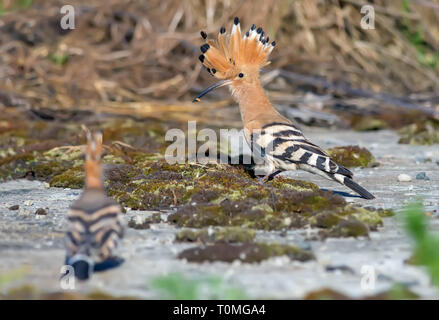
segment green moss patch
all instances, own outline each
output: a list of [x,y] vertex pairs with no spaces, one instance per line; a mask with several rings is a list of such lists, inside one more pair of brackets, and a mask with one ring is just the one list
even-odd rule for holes
[[143,216],[132,217],[128,223],[128,227],[131,228],[139,230],[148,229],[149,229],[151,224],[160,223],[162,222],[161,215],[160,213],[152,213],[154,214]]
[[[61,124],[54,122],[30,121],[22,115],[1,114],[0,119],[0,181],[12,179],[27,178],[50,182],[52,186],[75,188],[82,188],[84,184],[79,182],[80,177],[78,168],[83,166],[83,151],[81,146],[84,142],[82,131],[79,123],[65,123]],[[156,153],[163,152],[168,144],[164,139],[164,133],[167,125],[152,120],[136,121],[129,119],[117,119],[109,118],[101,122],[98,126],[94,124],[90,127],[102,130],[104,134],[104,141],[106,145],[103,156],[103,165],[113,165],[138,162],[147,159],[153,159]]]
[[81,167],[75,167],[68,170],[61,174],[54,176],[49,182],[51,187],[70,188],[79,189],[84,187],[85,178],[84,169]]
[[252,242],[256,234],[255,230],[245,228],[231,227],[218,227],[216,228],[211,227],[207,228],[204,228],[200,230],[188,229],[184,229],[180,231],[176,234],[176,242],[191,242],[214,243],[222,242],[227,243],[243,243]]
[[[18,154],[1,159],[0,160],[0,180],[4,180],[26,178],[37,179],[43,181],[49,181],[57,175],[62,174],[73,167],[74,163],[62,160],[53,160],[37,152],[30,153],[26,152],[27,153]],[[77,185],[77,182],[73,183]]]
[[399,130],[400,139],[398,143],[405,144],[426,145],[430,145],[434,144],[439,143],[439,120],[432,119],[424,121],[420,121],[409,125]]
[[226,243],[215,243],[217,244],[200,247],[192,248],[185,250],[178,255],[178,259],[185,259],[190,262],[200,263],[207,262],[221,261],[230,263],[237,260],[246,263],[256,263],[275,256],[288,256],[291,260],[306,261],[314,259],[313,255],[310,251],[304,250],[292,245],[271,244],[261,243],[249,243],[233,245]]
[[358,146],[345,146],[343,147],[337,147],[327,150],[327,152],[337,164],[341,165],[348,168],[353,167],[369,167],[373,165],[375,161],[373,155],[366,148],[362,148]]
[[353,129],[359,131],[371,131],[384,129],[388,127],[388,126],[387,122],[382,119],[371,117],[361,117],[357,122],[353,123]]
[[330,230],[326,235],[342,237],[349,236],[367,236],[369,230],[376,230],[383,223],[379,211],[355,207],[346,203],[344,199],[329,192],[319,190],[315,191],[300,192],[288,189],[271,189],[272,195],[261,199],[244,198],[237,200],[226,199],[218,203],[189,204],[181,207],[174,213],[168,216],[168,221],[181,227],[202,228],[209,226],[221,226],[245,228],[264,230],[279,230],[301,228],[309,226]]
[[[266,187],[258,185],[242,168],[225,165],[216,165],[182,164],[170,165],[163,159],[147,159],[132,165],[119,166],[110,170],[106,175],[107,179],[105,183],[109,194],[121,203],[132,208],[141,210],[160,209],[192,204],[211,204],[218,203],[226,199],[240,200],[245,198],[256,199],[268,198],[269,192]],[[303,188],[301,183],[299,188]]]
[[359,221],[355,219],[351,219],[347,220],[343,220],[339,223],[333,226],[328,230],[322,230],[318,233],[322,238],[331,237],[368,237],[369,232],[369,228],[367,224],[363,222]]

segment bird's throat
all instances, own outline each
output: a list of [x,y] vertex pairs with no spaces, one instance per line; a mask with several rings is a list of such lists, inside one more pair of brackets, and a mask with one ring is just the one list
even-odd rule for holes
[[101,179],[102,171],[100,163],[93,162],[89,162],[87,161],[85,165],[86,181],[86,188],[89,189],[103,189],[102,178]]
[[232,88],[233,95],[236,99],[239,105],[241,116],[244,126],[248,123],[262,116],[265,117],[271,115],[275,117],[280,115],[270,102],[267,97],[263,88],[259,81],[254,84],[243,84],[239,86]]

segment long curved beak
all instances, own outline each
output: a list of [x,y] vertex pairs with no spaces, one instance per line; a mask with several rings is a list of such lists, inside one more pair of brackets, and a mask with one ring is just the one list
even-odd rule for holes
[[202,97],[211,91],[217,88],[231,84],[234,81],[232,80],[222,80],[218,82],[202,91],[199,95],[194,98],[192,102],[195,103],[195,102],[199,102],[201,98]]

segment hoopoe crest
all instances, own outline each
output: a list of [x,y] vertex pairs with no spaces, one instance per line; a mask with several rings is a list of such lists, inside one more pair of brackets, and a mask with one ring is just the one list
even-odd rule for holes
[[101,179],[102,171],[101,164],[102,142],[102,133],[98,132],[92,132],[87,128],[83,125],[83,129],[86,135],[87,143],[85,149],[85,163],[86,185],[87,188],[102,188],[102,177]]
[[201,30],[201,36],[207,42],[201,46],[202,55],[198,57],[210,74],[223,81],[221,81],[208,88],[195,98],[194,102],[198,100],[203,96],[212,90],[219,87],[227,85],[232,85],[232,89],[244,83],[254,83],[259,80],[259,69],[271,63],[267,60],[276,43],[274,41],[270,43],[269,38],[260,26],[258,29],[255,25],[251,26],[250,30],[242,34],[239,20],[236,16],[230,35],[226,33],[226,29],[222,26],[216,40],[207,40],[207,34]]

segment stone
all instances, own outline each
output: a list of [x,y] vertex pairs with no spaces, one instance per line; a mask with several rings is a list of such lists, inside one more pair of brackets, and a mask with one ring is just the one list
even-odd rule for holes
[[417,180],[430,180],[430,179],[426,174],[425,172],[421,172],[417,174],[416,177]]
[[407,174],[402,174],[398,175],[398,181],[403,182],[408,182],[412,181],[412,178]]

